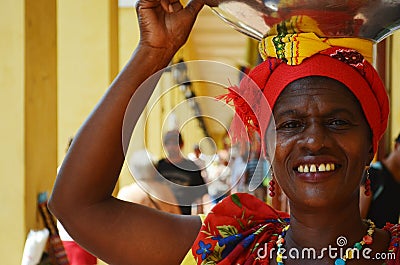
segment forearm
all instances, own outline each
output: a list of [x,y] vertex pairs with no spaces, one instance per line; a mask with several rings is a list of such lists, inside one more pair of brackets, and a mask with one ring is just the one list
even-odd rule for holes
[[[168,65],[173,55],[163,50],[141,47],[136,49],[129,62],[111,85],[107,92],[78,132],[60,170],[49,204],[53,212],[68,212],[70,207],[76,211],[76,206],[85,207],[111,197],[112,191],[118,178],[124,159],[122,140],[122,128],[126,107],[142,82],[154,73]],[[137,117],[141,113],[151,94],[150,90],[147,95],[141,94],[140,102],[135,103]],[[64,196],[67,194],[73,194],[73,196]],[[146,89],[154,89],[150,87]]]

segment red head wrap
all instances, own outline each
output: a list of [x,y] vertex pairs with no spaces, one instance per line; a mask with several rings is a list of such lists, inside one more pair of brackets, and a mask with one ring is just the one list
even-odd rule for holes
[[222,97],[227,103],[232,102],[236,109],[236,113],[231,125],[234,141],[247,137],[247,131],[254,130],[260,134],[262,141],[270,120],[271,113],[279,96],[288,84],[298,79],[309,76],[325,76],[336,80],[344,84],[355,96],[359,101],[372,133],[372,143],[375,152],[377,149],[378,143],[386,129],[389,111],[389,102],[385,88],[378,74],[371,64],[365,60],[363,56],[355,50],[338,47],[332,47],[308,57],[299,65],[289,65],[277,58],[269,58],[253,69],[241,82],[239,87],[231,87],[228,94]]

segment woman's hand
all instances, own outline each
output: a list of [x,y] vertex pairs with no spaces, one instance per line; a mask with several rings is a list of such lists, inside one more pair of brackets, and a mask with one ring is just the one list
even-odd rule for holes
[[144,46],[159,49],[163,49],[173,54],[185,43],[196,19],[197,15],[204,5],[204,0],[191,0],[186,7],[183,7],[179,0],[139,0],[136,7],[139,22],[140,32],[140,41],[139,46]]

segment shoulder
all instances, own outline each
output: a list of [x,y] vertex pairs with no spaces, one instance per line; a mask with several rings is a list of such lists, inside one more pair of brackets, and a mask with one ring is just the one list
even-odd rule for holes
[[249,218],[253,221],[247,223],[250,225],[254,222],[264,222],[262,223],[274,222],[279,219],[286,219],[290,217],[287,213],[278,211],[274,209],[270,206],[264,202],[252,195],[247,193],[235,193],[225,198],[219,203],[215,206],[207,216],[206,220],[219,216],[232,217],[232,219],[237,219],[238,216],[242,216],[242,218]]
[[287,224],[289,216],[287,213],[277,211],[252,195],[245,193],[237,193],[229,196],[224,199],[213,208],[208,214],[204,221],[200,231],[192,247],[192,254],[201,262],[215,261],[215,257],[219,262],[233,252],[240,252],[240,260],[236,260],[239,264],[245,263],[243,259],[255,254],[254,250],[264,246],[262,242],[269,242],[273,245],[282,229]]

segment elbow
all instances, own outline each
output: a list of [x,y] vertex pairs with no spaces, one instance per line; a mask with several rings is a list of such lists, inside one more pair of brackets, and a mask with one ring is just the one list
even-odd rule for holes
[[60,192],[56,191],[53,190],[53,191],[50,196],[47,203],[47,207],[54,217],[55,217],[59,220],[63,220],[69,216],[67,215],[71,212],[68,209],[68,204],[65,200],[65,196],[61,196]]
[[47,206],[50,212],[58,219],[59,219],[60,211],[61,207],[60,204],[57,199],[57,195],[56,197],[53,191],[47,203]]

